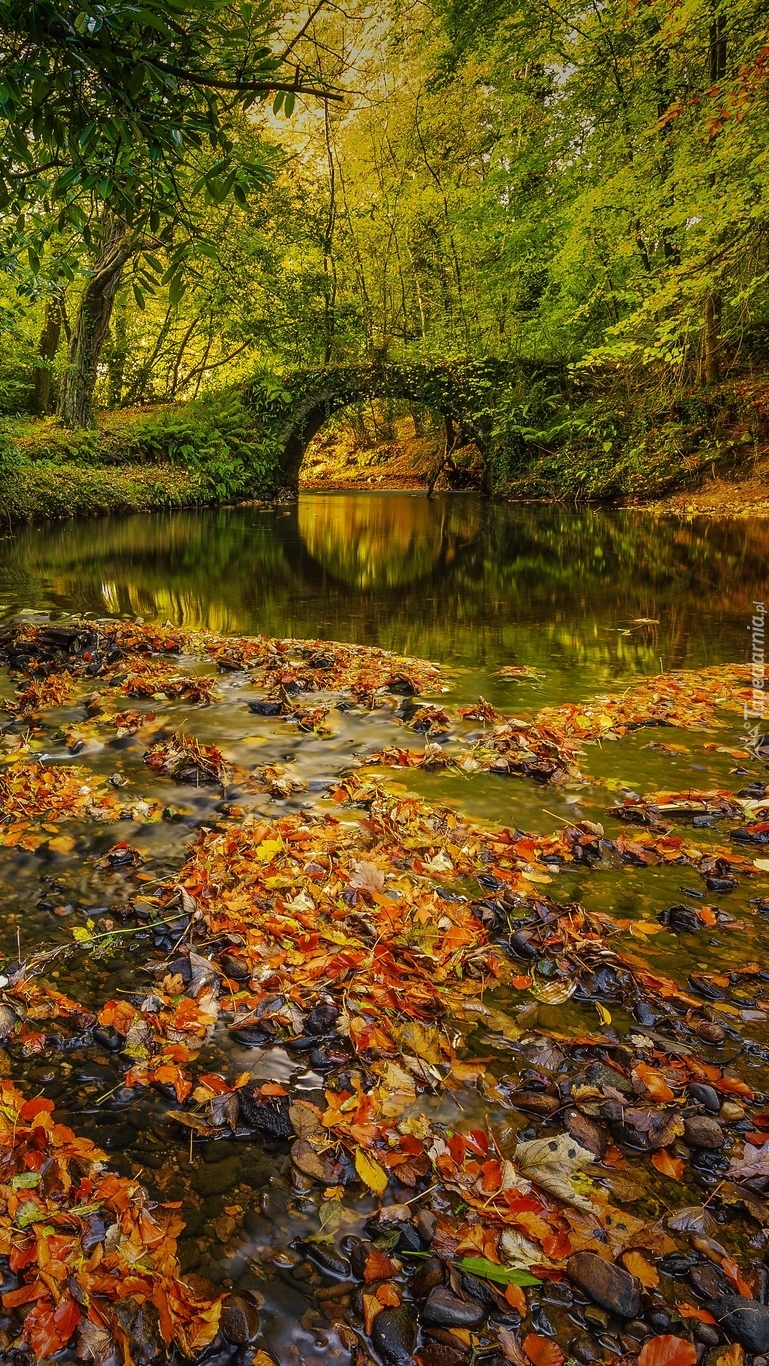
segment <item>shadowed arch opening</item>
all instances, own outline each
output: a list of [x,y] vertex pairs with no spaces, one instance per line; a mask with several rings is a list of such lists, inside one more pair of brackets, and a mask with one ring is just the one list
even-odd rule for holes
[[465,436],[452,419],[421,404],[389,397],[384,399],[360,397],[331,415],[306,445],[299,473],[299,489],[315,491],[364,489],[415,490],[453,490],[479,488],[482,482],[483,464],[477,446]]

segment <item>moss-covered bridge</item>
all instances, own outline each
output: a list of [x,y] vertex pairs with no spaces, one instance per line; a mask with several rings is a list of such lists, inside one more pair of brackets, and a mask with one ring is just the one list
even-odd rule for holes
[[287,490],[297,490],[301,464],[308,444],[332,414],[356,401],[378,398],[400,399],[433,410],[477,444],[485,464],[487,489],[492,490],[496,482],[495,444],[498,430],[498,412],[503,396],[524,395],[531,382],[546,378],[551,367],[526,362],[486,359],[460,362],[376,362],[291,371],[278,381],[273,377],[255,376],[244,385],[241,396],[255,419],[276,465],[276,485]]

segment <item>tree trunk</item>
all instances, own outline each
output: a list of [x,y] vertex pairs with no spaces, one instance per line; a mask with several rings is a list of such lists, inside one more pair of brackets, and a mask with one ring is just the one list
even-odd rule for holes
[[125,298],[122,299],[114,310],[114,324],[112,340],[107,363],[108,379],[108,400],[110,408],[119,408],[123,395],[125,367],[128,356],[127,321],[127,311]]
[[117,218],[107,218],[103,225],[100,248],[80,304],[70,343],[67,367],[62,386],[58,415],[65,426],[75,428],[91,425],[93,418],[93,397],[102,349],[109,328],[114,298],[126,263],[135,249],[135,238]]
[[59,346],[64,319],[63,301],[57,294],[46,298],[44,318],[38,349],[39,363],[35,366],[33,374],[33,394],[31,410],[36,415],[43,416],[50,412],[52,393],[52,375],[51,366]]

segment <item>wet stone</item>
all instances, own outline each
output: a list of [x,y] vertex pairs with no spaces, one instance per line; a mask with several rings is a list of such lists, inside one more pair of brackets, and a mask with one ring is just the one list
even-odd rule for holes
[[724,1029],[719,1025],[714,1022],[708,1021],[701,1021],[697,1026],[697,1036],[704,1042],[716,1046],[722,1045],[726,1036]]
[[424,1261],[415,1274],[412,1281],[412,1292],[417,1299],[425,1299],[432,1290],[443,1284],[444,1276],[443,1264],[438,1257],[431,1257]]
[[689,1282],[697,1295],[704,1300],[709,1300],[729,1295],[730,1283],[724,1272],[712,1262],[690,1268],[688,1276]]
[[716,1346],[722,1341],[722,1336],[718,1329],[713,1325],[694,1321],[692,1328],[693,1336],[697,1342],[704,1344],[707,1348]]
[[251,974],[251,969],[248,961],[244,958],[234,954],[224,953],[218,960],[218,964],[225,976],[233,981],[240,982],[249,981]]
[[707,1116],[695,1116],[684,1120],[684,1141],[691,1147],[713,1150],[718,1150],[724,1146],[724,1132],[718,1121]]
[[598,1345],[595,1339],[588,1335],[580,1335],[569,1342],[569,1353],[576,1360],[587,1366],[599,1359],[600,1353]]
[[704,1106],[705,1109],[712,1114],[718,1114],[721,1102],[718,1094],[713,1087],[702,1083],[690,1083],[688,1090],[690,1095],[693,1100]]
[[712,1300],[708,1307],[722,1329],[730,1339],[734,1339],[750,1352],[763,1353],[769,1351],[769,1306],[741,1296],[729,1295]]
[[410,1306],[403,1304],[393,1308],[386,1308],[377,1315],[372,1328],[371,1339],[375,1350],[390,1366],[410,1366],[411,1359],[416,1343],[416,1319]]
[[643,1321],[635,1319],[626,1324],[624,1332],[627,1336],[637,1341],[642,1341],[652,1335],[651,1330]]
[[636,1278],[623,1268],[605,1260],[595,1253],[584,1251],[573,1254],[567,1261],[567,1273],[570,1279],[582,1289],[599,1305],[622,1318],[636,1318],[641,1307],[640,1284]]
[[477,1328],[485,1321],[486,1310],[483,1305],[473,1301],[461,1299],[446,1287],[439,1286],[432,1290],[427,1299],[423,1313],[424,1323],[453,1328]]
[[590,1084],[602,1090],[609,1087],[629,1097],[634,1095],[632,1083],[625,1077],[603,1063],[597,1062],[591,1064],[587,1071],[587,1078]]
[[422,1366],[461,1366],[469,1358],[469,1352],[465,1350],[458,1344],[454,1346],[436,1342],[429,1342],[421,1347],[419,1355]]
[[241,1346],[253,1341],[259,1329],[258,1298],[250,1291],[241,1291],[228,1296],[223,1303],[220,1322],[220,1330],[231,1343]]
[[551,1117],[560,1107],[560,1099],[542,1092],[524,1090],[512,1092],[511,1100],[517,1109],[545,1117]]
[[194,1190],[199,1194],[203,1196],[222,1194],[230,1191],[239,1184],[242,1178],[242,1167],[239,1159],[229,1159],[215,1164],[204,1163],[196,1169],[192,1177],[191,1184]]

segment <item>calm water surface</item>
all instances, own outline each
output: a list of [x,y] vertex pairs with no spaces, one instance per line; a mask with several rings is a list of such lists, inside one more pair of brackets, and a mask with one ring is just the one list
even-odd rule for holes
[[747,658],[746,629],[753,599],[765,596],[769,563],[769,526],[762,520],[680,522],[635,512],[484,503],[476,494],[454,495],[428,502],[424,496],[356,493],[303,495],[297,506],[275,509],[243,508],[116,518],[27,528],[0,542],[0,612],[7,615],[31,609],[145,617],[224,631],[351,640],[427,656],[466,672],[461,690],[471,695],[480,684],[500,702],[508,695],[492,677],[501,665],[526,661],[549,674],[542,702],[621,682],[640,673]]

